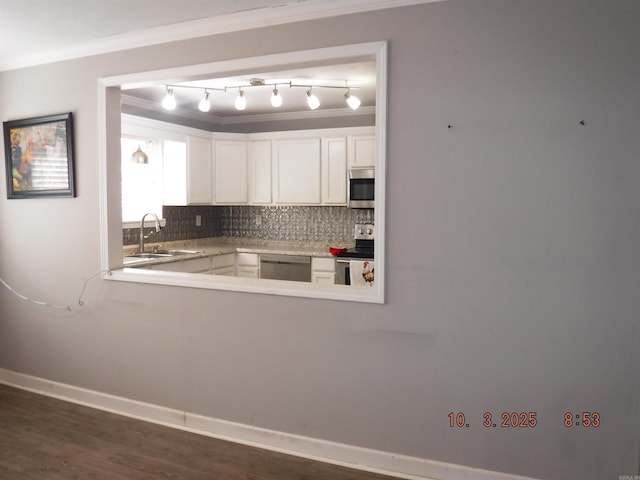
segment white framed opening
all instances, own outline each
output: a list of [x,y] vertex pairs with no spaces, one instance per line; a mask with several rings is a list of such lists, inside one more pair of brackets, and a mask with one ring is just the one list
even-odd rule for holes
[[[386,150],[387,42],[374,42],[369,43],[270,55],[101,78],[99,82],[99,142],[101,229],[101,259],[102,269],[110,272],[103,277],[110,280],[193,288],[222,290],[374,303],[384,303],[385,269],[385,202]],[[171,272],[123,267],[121,188],[121,85],[145,85],[161,82],[170,83],[171,79],[193,79],[205,76],[224,76],[235,72],[276,67],[294,69],[299,65],[342,63],[363,56],[375,57],[376,69],[376,103],[375,107],[376,171],[374,220],[375,228],[375,259],[376,277],[373,287],[359,288],[342,285],[325,285],[275,280],[229,277],[194,273]]]

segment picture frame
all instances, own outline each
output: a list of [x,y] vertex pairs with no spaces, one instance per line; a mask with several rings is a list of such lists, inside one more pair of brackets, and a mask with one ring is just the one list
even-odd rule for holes
[[7,191],[7,199],[54,197],[75,197],[73,116],[70,112],[61,114],[3,122]]

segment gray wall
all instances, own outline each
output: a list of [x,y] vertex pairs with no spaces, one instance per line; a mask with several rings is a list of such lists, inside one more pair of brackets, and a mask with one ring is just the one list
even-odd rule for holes
[[[639,93],[640,3],[634,0],[450,0],[445,2],[179,42],[0,74],[0,117],[5,120],[70,111],[76,114],[78,199],[0,200],[0,274],[22,292],[57,303],[74,302],[83,280],[100,269],[97,120],[98,76],[343,44],[389,39],[387,302],[384,306],[98,281],[88,284],[85,308],[68,314],[25,304],[2,289],[0,295],[0,367],[57,381],[233,421],[397,453],[547,479],[613,479],[638,473],[640,439],[639,222],[640,186]],[[537,411],[538,427],[526,429],[482,429],[484,412]],[[600,412],[603,424],[597,429],[566,429],[562,417],[567,410]],[[447,413],[463,411],[473,425],[462,429],[449,429]]]

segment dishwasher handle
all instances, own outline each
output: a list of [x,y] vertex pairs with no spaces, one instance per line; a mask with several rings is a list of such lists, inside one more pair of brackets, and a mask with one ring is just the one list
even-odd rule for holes
[[260,262],[263,263],[293,264],[311,264],[311,256],[296,255],[274,254],[260,254]]

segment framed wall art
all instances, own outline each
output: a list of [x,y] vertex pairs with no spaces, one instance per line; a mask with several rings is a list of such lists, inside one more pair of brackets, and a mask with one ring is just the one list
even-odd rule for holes
[[3,123],[7,188],[7,199],[48,197],[52,196],[75,197],[74,172],[74,150],[72,113],[60,114],[20,120],[8,121]]

